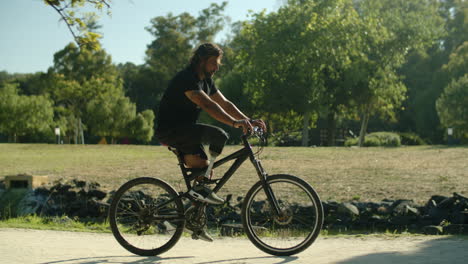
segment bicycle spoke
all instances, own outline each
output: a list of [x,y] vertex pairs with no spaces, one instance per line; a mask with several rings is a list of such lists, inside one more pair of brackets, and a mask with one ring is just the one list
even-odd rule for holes
[[134,200],[137,204],[138,205],[140,210],[145,208],[142,206],[144,205],[142,205],[137,197],[135,197],[135,193],[130,193],[131,196],[133,196]]
[[310,245],[319,233],[323,215],[321,210],[316,206],[321,206],[320,200],[312,195],[315,194],[313,189],[302,182],[296,177],[284,175],[284,176],[271,177],[275,179],[269,181],[269,187],[274,195],[280,214],[276,213],[260,183],[253,187],[246,198],[246,204],[243,210],[244,216],[244,223],[248,236],[256,246],[268,253],[280,255],[288,255],[292,252],[300,252]]
[[296,216],[295,215],[295,220],[301,223],[301,224],[306,225],[310,223],[312,221],[309,219],[304,217]]
[[121,208],[125,213],[134,215],[138,216],[138,213],[132,210],[127,210],[126,208],[120,207],[118,208]]
[[111,224],[112,230],[120,244],[130,251],[142,255],[154,255],[158,252],[165,251],[177,241],[181,235],[184,222],[183,214],[184,210],[182,203],[175,199],[168,203],[171,197],[176,197],[177,193],[173,191],[157,180],[149,178],[140,178],[130,182],[125,186],[118,190],[111,206]]

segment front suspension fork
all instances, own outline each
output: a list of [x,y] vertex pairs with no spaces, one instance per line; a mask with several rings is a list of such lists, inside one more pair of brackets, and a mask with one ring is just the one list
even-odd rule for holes
[[277,216],[281,216],[281,210],[278,201],[275,196],[272,189],[267,180],[268,179],[268,175],[265,171],[261,164],[260,160],[258,160],[254,158],[252,162],[253,162],[256,169],[259,177],[264,191],[270,204]]

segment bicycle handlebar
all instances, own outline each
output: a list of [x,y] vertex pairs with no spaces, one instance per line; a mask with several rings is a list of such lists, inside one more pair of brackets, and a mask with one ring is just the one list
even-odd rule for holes
[[263,136],[264,134],[264,132],[262,128],[258,126],[254,126],[253,129],[253,133],[250,133],[257,136]]
[[255,136],[263,140],[265,139],[265,135],[263,129],[261,127],[255,126],[254,126],[252,131],[249,130],[247,134],[242,134],[242,136],[241,137],[246,139],[250,137]]

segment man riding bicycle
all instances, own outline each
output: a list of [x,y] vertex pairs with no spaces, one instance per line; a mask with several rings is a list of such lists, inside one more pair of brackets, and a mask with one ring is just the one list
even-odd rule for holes
[[[197,123],[201,110],[205,111],[216,120],[236,128],[242,128],[244,133],[252,132],[253,126],[258,126],[265,130],[265,123],[261,120],[252,120],[244,114],[218,90],[212,78],[215,72],[219,70],[223,53],[220,47],[212,43],[206,43],[199,46],[194,52],[187,67],[176,74],[169,84],[161,100],[157,117],[157,127],[156,132],[159,142],[174,147],[183,155],[185,166],[189,168],[208,168],[204,177],[211,178],[211,167],[217,156],[221,153],[228,138],[228,134],[219,127]],[[202,183],[204,179],[198,179],[199,184],[188,193],[195,199],[212,204],[222,204],[224,201]],[[204,150],[203,144],[209,145],[210,160]]]

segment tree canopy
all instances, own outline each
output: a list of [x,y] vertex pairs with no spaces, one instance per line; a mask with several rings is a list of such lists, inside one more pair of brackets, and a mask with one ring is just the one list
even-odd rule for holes
[[[274,138],[298,137],[303,145],[316,144],[334,145],[338,128],[359,131],[361,143],[368,131],[389,130],[418,133],[428,142],[441,143],[446,127],[456,127],[457,136],[467,139],[466,128],[466,80],[468,72],[468,3],[464,0],[287,0],[274,12],[251,13],[249,19],[231,24],[232,33],[220,46],[224,49],[223,66],[215,77],[216,84],[225,96],[251,117],[265,118]],[[44,0],[45,4],[54,9],[68,26],[75,41],[55,53],[53,66],[45,73],[15,74],[0,71],[0,132],[9,136],[11,142],[37,132],[50,140],[52,128],[58,125],[68,142],[84,143],[85,138],[94,141],[101,137],[109,137],[113,143],[124,138],[130,138],[141,144],[152,141],[155,114],[161,97],[171,78],[187,64],[194,48],[203,42],[214,41],[230,20],[224,13],[228,2],[214,3],[203,9],[195,16],[185,13],[154,17],[145,28],[154,38],[147,45],[145,62],[139,66],[129,62],[115,65],[110,54],[100,48],[99,20],[95,13],[86,11],[110,11],[111,2],[107,0]],[[321,137],[317,141],[317,130],[326,130],[326,141]],[[205,116],[202,121],[215,122]]]
[[19,136],[40,132],[45,132],[50,130],[53,119],[53,114],[52,101],[46,96],[41,95],[27,96],[18,94],[17,83],[4,83],[2,88],[0,85],[0,132],[7,134],[10,142],[14,142],[16,143]]
[[99,11],[107,10],[107,14],[110,15],[111,0],[44,0],[44,3],[54,9],[58,13],[62,20],[67,26],[75,41],[79,47],[84,47],[88,49],[100,49],[99,39],[103,36],[95,31],[99,27],[97,23],[97,15],[93,12],[88,12],[82,11],[86,8],[90,8]]

